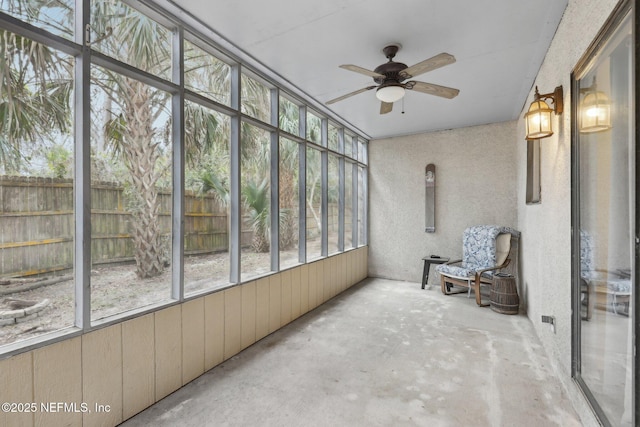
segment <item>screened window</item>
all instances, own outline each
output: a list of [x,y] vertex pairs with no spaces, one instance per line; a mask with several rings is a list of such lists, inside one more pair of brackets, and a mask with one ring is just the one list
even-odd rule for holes
[[330,124],[328,126],[328,147],[329,149],[337,152],[338,151],[339,141],[338,129],[334,126]]
[[[20,341],[74,325],[74,186],[74,147],[72,119],[74,114],[73,101],[73,58],[8,31],[1,31],[0,36],[1,75],[13,77],[3,79],[0,88],[0,188],[0,273],[4,283],[3,310],[12,311],[22,308],[5,302],[5,298],[29,302],[31,315],[4,316],[0,328],[0,345]],[[46,287],[33,287],[34,283],[46,283]]]
[[280,267],[285,268],[299,263],[299,245],[298,247],[300,211],[299,196],[299,144],[284,138],[280,138],[280,152],[279,179],[280,229],[280,236],[279,240],[280,250]]
[[366,219],[367,221],[366,212],[367,212],[366,205],[366,187],[367,183],[366,178],[366,170],[362,167],[358,167],[358,221],[357,219],[358,227],[358,246],[366,245]]
[[265,274],[271,271],[270,254],[271,189],[270,180],[270,135],[267,131],[245,123],[242,128],[241,153],[242,151],[241,167],[242,233],[241,278],[244,281],[256,276]]
[[312,260],[321,257],[322,253],[321,241],[322,237],[322,193],[321,154],[318,150],[311,148],[307,148],[307,155],[306,164],[307,168],[306,187],[306,206],[307,216],[306,220],[307,226],[306,234],[307,244],[307,260]]
[[193,103],[185,102],[185,136],[186,144],[184,214],[184,272],[185,294],[223,286],[229,283],[230,273],[230,258],[229,253],[230,231],[230,118]]
[[64,37],[68,39],[73,39],[74,35],[74,6],[75,0],[41,1],[26,0],[0,0],[0,10],[21,20],[50,32],[58,36]]
[[357,154],[358,161],[364,164],[368,163],[367,151],[367,147],[365,143],[361,140],[360,139],[358,140],[357,149],[358,153]]
[[243,74],[241,87],[242,89],[242,93],[241,97],[242,101],[241,111],[246,114],[252,117],[267,123],[271,121],[270,94],[270,90],[265,85],[251,77]]
[[353,229],[354,231],[353,222],[354,217],[353,208],[353,198],[354,194],[353,189],[353,176],[354,166],[352,162],[345,161],[345,172],[344,176],[345,186],[345,210],[344,214],[345,222],[345,234],[344,239],[345,245],[345,249],[353,248]]
[[321,119],[317,116],[310,112],[307,112],[307,133],[306,138],[310,141],[315,143],[319,145],[322,143],[321,138]]
[[92,234],[91,319],[96,320],[169,299],[171,292],[171,276],[169,267],[171,258],[172,147],[166,130],[170,127],[170,98],[168,94],[153,88],[137,80],[94,66],[91,71],[92,79],[91,143],[92,159],[91,170]]
[[189,89],[199,94],[225,105],[230,105],[231,83],[231,67],[224,62],[218,59],[189,41],[185,40],[184,47],[184,72],[185,88]]
[[328,157],[328,242],[328,252],[330,255],[339,251],[339,211],[340,207],[339,202],[339,193],[340,195],[339,180],[339,157],[331,154]]
[[91,0],[91,10],[92,48],[104,54],[154,75],[169,80],[171,76],[171,31],[161,25],[152,19],[118,0]]
[[353,138],[350,134],[345,134],[344,143],[344,154],[349,157],[353,158],[353,145],[352,140],[353,142]]
[[280,98],[279,125],[280,129],[291,134],[295,135],[299,135],[300,115],[300,110],[298,106],[286,98],[281,96]]

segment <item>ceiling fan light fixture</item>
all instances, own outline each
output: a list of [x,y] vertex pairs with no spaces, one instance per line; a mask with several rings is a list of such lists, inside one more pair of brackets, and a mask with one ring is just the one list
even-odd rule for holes
[[388,85],[379,87],[376,92],[376,96],[380,101],[390,103],[394,103],[404,97],[405,91],[404,87],[399,85]]

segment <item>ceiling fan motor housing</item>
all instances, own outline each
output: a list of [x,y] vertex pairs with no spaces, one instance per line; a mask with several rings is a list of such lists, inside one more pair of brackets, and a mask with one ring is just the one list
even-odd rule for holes
[[386,86],[393,85],[397,85],[407,78],[403,76],[399,73],[409,67],[405,64],[393,61],[393,59],[402,46],[398,43],[394,43],[388,45],[382,50],[386,58],[390,61],[375,68],[374,72],[384,75],[386,77],[374,77],[374,81],[378,84]]
[[379,84],[382,84],[391,80],[398,82],[399,83],[406,78],[399,73],[409,67],[402,63],[390,61],[377,67],[374,72],[384,75],[386,77],[375,77],[374,81]]

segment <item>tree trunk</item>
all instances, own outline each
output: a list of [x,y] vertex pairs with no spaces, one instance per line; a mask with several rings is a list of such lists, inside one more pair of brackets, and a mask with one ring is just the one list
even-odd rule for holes
[[294,209],[298,195],[294,183],[295,178],[293,172],[289,169],[281,167],[280,172],[279,202],[281,210],[287,212],[287,215],[281,223],[280,232],[280,249],[285,250],[293,248],[297,242],[297,234],[296,223],[299,220]]
[[136,272],[139,277],[144,278],[154,277],[162,273],[164,269],[158,217],[159,217],[159,202],[156,184],[160,176],[156,163],[159,157],[158,143],[154,141],[154,133],[152,125],[151,97],[150,88],[140,82],[127,79],[129,92],[125,98],[127,127],[124,138],[123,152],[126,165],[130,173],[134,202],[132,216],[133,236],[135,248]]
[[270,247],[270,243],[267,235],[264,230],[254,230],[254,234],[252,240],[252,248],[255,252],[260,253],[265,253],[269,252]]

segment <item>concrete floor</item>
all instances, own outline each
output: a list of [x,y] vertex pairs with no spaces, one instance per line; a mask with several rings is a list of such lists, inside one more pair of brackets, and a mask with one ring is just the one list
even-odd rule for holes
[[243,351],[123,424],[127,426],[399,426],[403,425],[436,426],[580,426],[579,419],[557,379],[527,317],[499,314],[488,308],[480,308],[464,294],[445,296],[436,287],[421,291],[420,284],[379,279],[368,279]]

